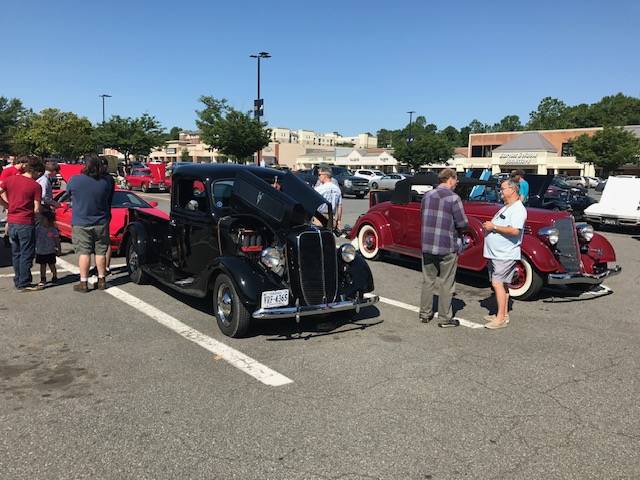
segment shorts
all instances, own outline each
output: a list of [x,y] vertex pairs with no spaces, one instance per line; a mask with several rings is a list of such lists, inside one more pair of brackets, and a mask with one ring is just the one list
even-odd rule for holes
[[55,264],[56,262],[56,255],[55,253],[52,253],[48,254],[36,254],[35,258],[35,262],[40,265],[48,265]]
[[488,268],[490,280],[507,284],[511,284],[511,283],[516,272],[516,260],[510,260],[488,259]]
[[72,242],[75,248],[76,253],[82,255],[89,255],[93,254],[101,256],[106,255],[107,251],[110,247],[109,228],[108,224],[103,225],[81,226],[72,226]]

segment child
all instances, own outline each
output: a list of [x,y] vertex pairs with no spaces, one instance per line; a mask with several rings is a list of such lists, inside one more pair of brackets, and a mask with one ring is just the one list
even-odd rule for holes
[[52,283],[57,282],[56,256],[61,254],[61,250],[59,233],[54,224],[54,212],[46,210],[42,213],[40,223],[36,228],[36,263],[40,265],[40,281],[38,285],[40,289],[44,288],[46,281],[46,270],[48,265],[52,275]]

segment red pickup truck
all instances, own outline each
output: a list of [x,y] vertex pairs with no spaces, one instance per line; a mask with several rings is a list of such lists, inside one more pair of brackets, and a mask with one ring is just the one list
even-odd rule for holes
[[149,163],[146,168],[136,168],[131,171],[131,173],[125,176],[126,188],[127,190],[139,189],[144,193],[154,190],[164,192],[169,190],[171,185],[171,178],[166,176],[166,171],[164,163]]

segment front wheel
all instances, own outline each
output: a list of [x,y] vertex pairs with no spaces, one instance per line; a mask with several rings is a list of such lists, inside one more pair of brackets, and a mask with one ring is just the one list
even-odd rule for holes
[[374,189],[378,189],[379,186],[377,182],[373,182],[371,185],[371,188]]
[[129,242],[127,250],[126,259],[126,263],[129,276],[132,281],[137,284],[144,284],[147,279],[147,275],[142,269],[139,255],[133,242]]
[[531,264],[529,260],[523,257],[520,261],[516,262],[516,272],[509,288],[509,293],[512,298],[520,300],[529,300],[535,298],[543,287],[544,283],[543,279]]
[[220,274],[215,281],[213,291],[213,303],[214,313],[219,327],[223,334],[233,338],[243,337],[248,332],[251,321],[251,315],[247,308],[242,304],[231,279],[226,274]]
[[144,183],[143,183],[141,187],[141,191],[144,193],[147,193],[149,190],[148,185]]
[[376,260],[380,257],[379,240],[378,232],[376,230],[372,225],[366,224],[360,230],[358,234],[358,246],[361,253],[367,260]]

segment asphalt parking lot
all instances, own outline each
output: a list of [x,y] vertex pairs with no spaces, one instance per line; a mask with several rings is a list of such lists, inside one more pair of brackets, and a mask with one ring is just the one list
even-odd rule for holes
[[[474,327],[492,307],[488,283],[482,278],[459,276],[454,306],[466,325],[449,330],[419,323],[412,308],[418,304],[421,276],[417,262],[397,257],[371,263],[381,304],[362,311],[351,324],[335,318],[305,319],[298,328],[294,321],[261,322],[247,339],[224,338],[210,315],[210,300],[191,300],[154,285],[137,285],[127,282],[122,258],[116,258],[108,292],[72,293],[76,258],[67,242],[60,264],[69,270],[61,273],[60,285],[31,293],[14,293],[7,249],[0,250],[0,400],[0,477],[9,479],[66,478],[411,479],[479,478],[640,478],[639,344],[640,235],[607,232],[624,271],[606,282],[614,294],[584,302],[559,302],[552,291],[535,301],[514,303],[510,327],[496,332]],[[368,207],[368,199],[345,202],[345,223],[351,223]],[[167,194],[143,195],[167,209]]]

